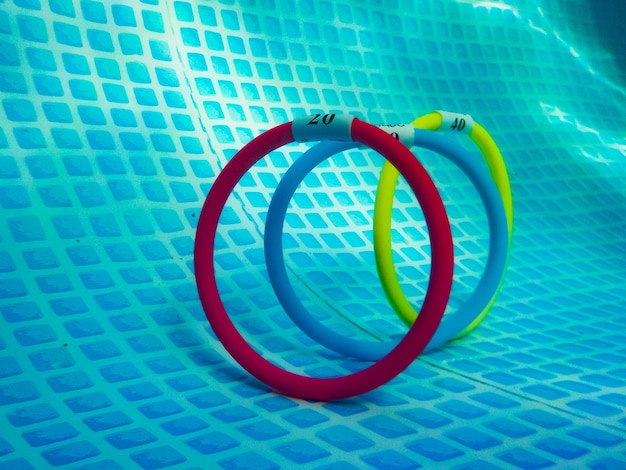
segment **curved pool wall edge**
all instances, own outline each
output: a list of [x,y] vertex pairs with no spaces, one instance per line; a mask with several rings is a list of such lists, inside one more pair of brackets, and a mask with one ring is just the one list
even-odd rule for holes
[[[583,0],[472,1],[182,1],[0,0],[0,469],[45,468],[321,468],[626,468],[626,287],[626,116],[626,76],[619,56],[626,5],[608,1],[604,10]],[[439,109],[468,113],[485,126],[503,151],[513,188],[515,231],[507,279],[492,311],[474,332],[422,357],[392,382],[363,396],[327,405],[277,396],[246,374],[224,351],[205,320],[194,283],[192,250],[199,209],[218,172],[240,147],[267,128],[311,112],[348,112],[373,123],[410,123],[416,116]],[[375,187],[383,160],[367,152],[352,151],[329,160],[305,180],[290,204],[284,236],[287,265],[298,293],[320,321],[350,335],[386,338],[406,331],[386,302],[376,277],[371,228]],[[253,345],[277,363],[310,375],[344,374],[366,365],[318,347],[290,322],[273,296],[264,266],[262,236],[267,206],[280,177],[307,146],[294,145],[273,153],[239,184],[221,220],[215,261],[225,304]],[[451,308],[459,305],[475,286],[486,258],[486,221],[476,191],[457,169],[428,152],[418,153],[438,185],[451,218],[457,258]],[[406,186],[398,187],[392,238],[400,277],[413,302],[421,303],[429,268],[425,226]]]

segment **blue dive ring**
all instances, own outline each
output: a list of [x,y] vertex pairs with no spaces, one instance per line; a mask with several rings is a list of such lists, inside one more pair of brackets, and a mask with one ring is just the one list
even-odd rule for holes
[[[336,352],[359,359],[371,361],[378,360],[388,354],[396,345],[397,341],[360,340],[344,336],[325,326],[313,317],[301,303],[290,282],[284,260],[282,237],[284,221],[290,200],[305,176],[323,161],[340,152],[356,148],[360,144],[352,142],[329,142],[321,142],[300,156],[288,170],[278,185],[270,203],[267,215],[264,238],[265,258],[269,276],[273,289],[286,313],[303,332],[320,344]],[[433,132],[414,128],[413,145],[431,150],[446,157],[462,169],[476,187],[486,209],[489,227],[489,254],[484,272],[474,292],[457,311],[446,315],[425,351],[435,349],[453,338],[470,324],[489,304],[498,288],[506,266],[509,239],[507,220],[501,196],[487,169],[482,166],[482,162],[450,139]]]

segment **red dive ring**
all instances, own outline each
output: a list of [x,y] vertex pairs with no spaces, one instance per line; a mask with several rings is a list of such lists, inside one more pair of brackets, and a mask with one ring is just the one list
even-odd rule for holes
[[[293,397],[323,401],[331,401],[366,393],[389,381],[411,364],[424,349],[434,334],[443,316],[451,291],[454,265],[452,237],[448,218],[441,198],[432,180],[421,164],[405,146],[381,129],[350,116],[328,114],[310,116],[277,126],[260,135],[244,146],[228,163],[216,179],[204,203],[198,222],[194,251],[195,276],[200,297],[205,314],[217,337],[229,353],[245,370],[277,392]],[[272,364],[253,349],[237,330],[227,313],[218,291],[214,267],[214,248],[219,219],[228,198],[238,182],[255,163],[272,151],[292,141],[310,141],[330,140],[358,141],[378,152],[393,164],[404,177],[415,194],[423,211],[428,228],[431,250],[431,276],[422,309],[407,334],[390,353],[374,364],[360,371],[344,376],[328,378],[316,378],[292,373]]]

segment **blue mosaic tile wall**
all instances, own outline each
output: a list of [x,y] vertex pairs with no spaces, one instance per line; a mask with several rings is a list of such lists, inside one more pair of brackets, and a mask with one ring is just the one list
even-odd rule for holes
[[[270,469],[302,467],[318,469],[456,469],[626,468],[626,284],[626,138],[626,69],[621,59],[626,49],[621,33],[626,4],[577,0],[391,0],[343,1],[240,0],[182,1],[0,0],[0,469],[126,469],[181,468]],[[272,394],[233,362],[213,335],[199,304],[193,276],[193,241],[201,204],[219,170],[244,143],[271,126],[311,112],[348,112],[378,124],[405,122],[438,108],[470,113],[491,132],[501,148],[512,178],[516,229],[510,268],[500,298],[484,323],[469,336],[422,357],[392,382],[363,396],[335,403],[311,403]],[[374,269],[371,228],[374,192],[382,159],[366,151],[352,151],[335,157],[309,175],[294,197],[284,233],[288,267],[302,300],[319,319],[348,335],[381,338],[405,331],[387,305]],[[216,266],[227,309],[254,346],[280,365],[315,376],[347,373],[365,365],[318,347],[288,320],[273,294],[264,269],[262,234],[267,206],[281,175],[306,147],[293,145],[272,153],[242,180],[224,212],[217,241]],[[457,307],[476,285],[486,258],[486,220],[476,192],[460,171],[426,151],[418,154],[437,182],[452,220],[457,262],[450,309]],[[429,263],[424,224],[411,192],[401,183],[394,212],[394,246],[400,278],[415,304],[423,297]]]

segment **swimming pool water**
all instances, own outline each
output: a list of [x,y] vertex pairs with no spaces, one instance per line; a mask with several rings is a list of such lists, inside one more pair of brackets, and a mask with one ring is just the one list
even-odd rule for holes
[[[620,34],[626,9],[620,2],[415,0],[321,1],[262,0],[182,1],[0,0],[0,469],[50,468],[305,468],[452,469],[626,468],[626,198],[626,70],[621,55],[626,49]],[[422,357],[392,382],[363,396],[335,403],[315,403],[274,395],[242,370],[216,341],[199,304],[193,274],[193,243],[200,207],[217,173],[241,146],[269,127],[312,112],[348,112],[374,123],[403,123],[437,109],[467,112],[488,129],[502,150],[512,182],[515,214],[514,246],[505,284],[492,312],[472,334]],[[335,157],[309,175],[291,202],[284,234],[288,270],[303,302],[326,324],[349,335],[383,338],[406,331],[387,304],[377,280],[371,243],[373,196],[382,160],[369,152],[353,151]],[[267,206],[280,177],[307,146],[300,143],[273,153],[238,185],[221,220],[215,263],[226,305],[253,345],[277,363],[310,375],[344,374],[365,365],[314,345],[282,312],[263,270],[262,235]],[[476,284],[486,258],[486,219],[476,191],[457,168],[425,151],[421,157],[440,188],[453,225],[457,263],[450,309],[461,304]],[[400,187],[394,212],[394,248],[401,281],[416,305],[422,300],[429,267],[425,227],[407,186]]]

